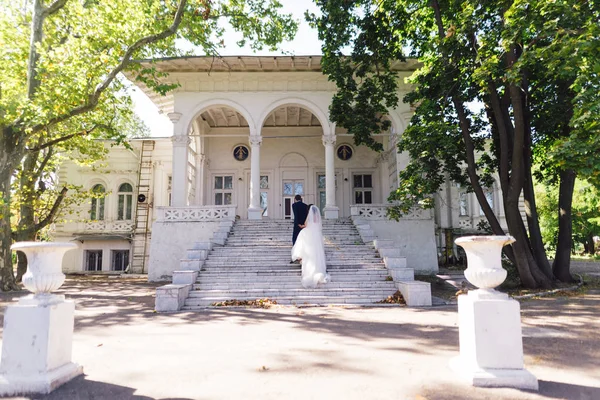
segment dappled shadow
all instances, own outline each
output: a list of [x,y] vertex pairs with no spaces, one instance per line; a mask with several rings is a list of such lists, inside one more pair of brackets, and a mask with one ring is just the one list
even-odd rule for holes
[[[597,361],[600,356],[600,336],[598,332],[600,328],[600,322],[598,318],[600,307],[600,295],[587,295],[582,297],[574,298],[544,299],[526,302],[521,305],[524,327],[524,336],[523,340],[526,362],[548,364],[556,368],[566,368],[571,367],[586,368],[600,380],[600,369]],[[540,335],[528,335],[527,327],[534,327],[541,331]]]
[[554,382],[539,380],[539,392],[507,388],[485,388],[473,387],[469,384],[460,382],[454,383],[437,383],[433,386],[426,387],[418,394],[426,399],[462,400],[479,399],[510,400],[547,399],[547,398],[558,399],[589,400],[600,399],[600,388],[596,387],[577,385],[560,382]]
[[[127,277],[111,278],[107,276],[68,276],[64,284],[55,294],[64,294],[67,299],[75,301],[76,306],[75,323],[75,331],[91,327],[95,328],[103,326],[120,325],[128,325],[140,320],[152,317],[154,313],[155,288],[165,283],[148,283],[145,278],[133,278]],[[25,290],[0,294],[0,320],[2,324],[6,305],[14,304],[20,297],[31,295],[29,291]]]
[[136,389],[129,387],[107,383],[89,380],[84,376],[80,376],[63,385],[47,395],[35,395],[29,398],[33,400],[77,400],[90,399],[99,400],[115,400],[119,399],[138,400],[192,400],[188,398],[157,398],[145,396],[134,395]]
[[[75,332],[105,327],[135,325],[150,321],[159,325],[176,328],[188,324],[194,325],[213,324],[223,321],[232,322],[239,326],[245,326],[269,323],[285,324],[293,328],[317,334],[322,333],[331,334],[340,338],[354,338],[369,342],[381,339],[398,339],[393,345],[386,343],[381,345],[380,349],[415,354],[435,354],[441,351],[458,352],[458,331],[456,306],[448,306],[422,309],[391,307],[372,308],[350,307],[311,307],[275,306],[269,309],[245,308],[211,308],[196,312],[180,312],[168,314],[154,313],[155,288],[162,283],[149,283],[141,279],[118,278],[86,279],[68,279],[60,292],[76,302]],[[526,366],[547,365],[554,368],[565,368],[586,369],[589,375],[600,379],[600,368],[595,364],[600,357],[600,321],[597,317],[600,309],[600,295],[593,294],[575,298],[552,298],[526,301],[521,303],[524,336],[523,340]],[[0,298],[4,306],[29,292],[1,293]],[[5,307],[0,307],[0,313],[4,313]]]
[[[369,342],[384,339],[412,340],[411,348],[409,351],[422,354],[435,354],[440,351],[457,349],[458,343],[458,330],[456,326],[447,326],[431,324],[423,324],[407,322],[410,318],[393,319],[389,322],[367,318],[361,319],[360,313],[372,311],[368,309],[352,308],[352,318],[345,317],[348,313],[344,307],[320,307],[306,310],[289,307],[273,308],[268,310],[235,308],[229,309],[209,309],[198,312],[186,312],[164,315],[156,321],[166,324],[181,324],[180,318],[191,324],[214,324],[221,320],[235,320],[236,324],[241,326],[268,323],[283,323],[290,324],[293,329],[299,329],[316,334],[323,333],[332,334],[341,338],[354,338]],[[428,311],[403,309],[404,316]],[[397,351],[406,351],[400,346]],[[439,309],[436,314],[441,315]]]

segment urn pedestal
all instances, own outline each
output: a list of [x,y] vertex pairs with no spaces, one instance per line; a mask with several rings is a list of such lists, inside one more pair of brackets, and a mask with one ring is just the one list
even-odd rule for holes
[[61,270],[62,259],[65,252],[78,247],[72,243],[36,242],[21,242],[13,244],[12,249],[22,251],[26,254],[28,262],[28,271],[23,277],[23,285],[34,294],[19,299],[17,304],[8,306],[5,313],[2,352],[0,363],[0,396],[33,393],[48,393],[64,383],[83,373],[81,366],[71,361],[74,320],[74,301],[66,300],[63,295],[55,295],[51,293],[63,284],[65,277]]
[[493,289],[504,281],[507,273],[501,266],[501,252],[504,245],[514,242],[511,236],[470,236],[457,239],[456,244],[463,247],[467,255],[468,268],[465,272],[465,276],[469,282],[480,288],[458,298],[460,356],[451,361],[452,368],[473,386],[490,387],[511,387],[538,391],[538,382],[535,376],[524,369],[522,337],[520,314],[520,304],[506,295]]

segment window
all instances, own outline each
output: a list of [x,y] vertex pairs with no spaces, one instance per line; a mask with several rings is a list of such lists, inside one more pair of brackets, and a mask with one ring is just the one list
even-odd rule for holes
[[262,212],[262,216],[268,217],[268,197],[269,181],[268,176],[260,176],[260,206],[263,211]]
[[[493,193],[492,189],[486,189],[484,193],[488,204],[493,211],[494,208]],[[483,216],[484,214],[483,210],[480,205],[480,216]]]
[[233,175],[225,175],[223,176],[214,176],[214,205],[228,205],[232,204],[233,184]]
[[104,220],[104,215],[105,197],[104,199],[105,190],[104,186],[100,184],[96,184],[92,189],[94,196],[91,200],[90,220]]
[[459,193],[459,215],[462,216],[468,216],[468,195],[466,191],[463,191]]
[[118,200],[117,220],[132,220],[132,209],[133,189],[131,185],[127,183],[119,185]]
[[111,271],[125,271],[129,264],[129,250],[112,250]]
[[168,206],[171,206],[172,204],[172,177],[170,174],[167,178],[167,202]]
[[84,254],[85,260],[85,271],[102,271],[102,250],[85,250]]
[[[317,174],[317,191],[318,195],[317,196],[318,206],[321,210],[321,214],[324,215],[324,211],[326,204],[326,174]],[[337,190],[337,175],[335,175],[334,180],[335,187]]]
[[353,177],[354,199],[354,204],[372,204],[372,195],[373,191],[372,178],[372,174],[355,174]]

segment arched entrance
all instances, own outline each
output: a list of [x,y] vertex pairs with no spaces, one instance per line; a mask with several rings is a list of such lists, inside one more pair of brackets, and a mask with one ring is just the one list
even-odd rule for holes
[[325,163],[325,158],[322,140],[324,130],[320,119],[317,115],[318,111],[313,112],[308,106],[296,103],[278,104],[262,117],[262,125],[260,129],[262,139],[261,160],[261,184],[267,180],[269,184],[268,188],[261,186],[260,192],[261,208],[267,207],[270,211],[267,215],[271,218],[278,218],[289,219],[293,218],[291,206],[295,195],[301,195],[305,202],[317,204],[317,180],[316,171],[324,169]]

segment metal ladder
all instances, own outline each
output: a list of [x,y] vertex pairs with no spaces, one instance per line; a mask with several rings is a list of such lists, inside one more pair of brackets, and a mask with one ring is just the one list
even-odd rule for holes
[[132,265],[130,271],[134,273],[146,273],[145,269],[148,259],[147,249],[150,236],[149,228],[150,210],[152,207],[150,200],[150,189],[152,182],[152,174],[153,170],[152,161],[152,155],[155,145],[155,141],[151,140],[143,140],[140,155],[140,161],[138,173],[138,182],[137,205],[135,215],[135,229],[133,237],[132,249],[133,253],[132,260]]

